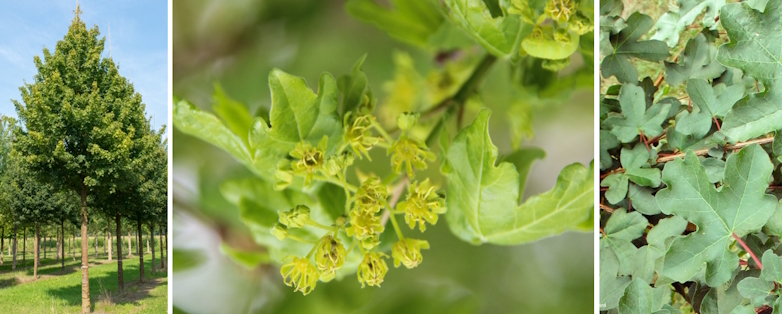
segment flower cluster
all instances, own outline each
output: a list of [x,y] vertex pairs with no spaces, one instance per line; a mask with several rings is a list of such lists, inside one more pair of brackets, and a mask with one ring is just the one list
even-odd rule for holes
[[[287,257],[280,271],[285,284],[306,295],[314,289],[318,281],[327,282],[337,277],[340,269],[346,264],[349,254],[355,249],[361,252],[363,259],[356,270],[357,279],[362,286],[380,286],[388,270],[385,259],[390,257],[379,249],[386,222],[390,221],[399,240],[393,245],[392,256],[396,267],[414,268],[423,261],[421,250],[429,248],[429,243],[424,240],[405,238],[396,221],[395,215],[404,215],[406,223],[413,229],[417,223],[421,231],[425,231],[427,223],[435,225],[439,214],[446,212],[444,198],[437,193],[428,179],[413,182],[408,186],[405,200],[397,204],[389,203],[389,188],[378,176],[358,174],[363,179],[360,186],[356,187],[347,182],[347,169],[354,164],[355,155],[369,157],[369,150],[375,146],[387,147],[395,173],[400,173],[406,167],[406,177],[413,178],[415,169],[427,169],[426,161],[434,160],[435,156],[422,141],[408,135],[419,119],[418,113],[405,113],[396,118],[401,133],[395,141],[374,121],[375,117],[370,114],[372,102],[366,100],[357,110],[344,114],[342,145],[335,153],[328,152],[326,136],[315,147],[306,141],[298,143],[288,158],[279,162],[274,176],[276,189],[284,189],[292,183],[295,177],[303,177],[305,186],[310,184],[312,180],[325,181],[342,186],[345,193],[345,213],[328,226],[314,221],[309,206],[298,205],[288,211],[278,211],[278,221],[270,229],[270,233],[281,241],[297,241],[313,245],[306,257],[295,256]],[[405,176],[396,176],[388,181],[397,182],[393,202],[399,200],[405,190],[403,185],[408,181]],[[298,237],[307,233],[302,230],[293,233],[292,229],[313,228],[322,230],[317,241],[312,242],[312,237]],[[377,130],[383,137],[372,136],[372,129]]]

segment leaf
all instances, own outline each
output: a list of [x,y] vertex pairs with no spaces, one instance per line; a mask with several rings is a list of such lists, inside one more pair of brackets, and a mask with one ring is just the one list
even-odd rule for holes
[[260,265],[265,263],[269,263],[270,259],[269,253],[265,251],[253,252],[255,251],[246,251],[240,250],[233,248],[225,243],[222,243],[220,247],[221,252],[225,254],[240,265],[249,270],[252,270],[256,268]]
[[229,97],[219,83],[215,83],[212,98],[212,110],[222,119],[232,132],[240,137],[247,144],[250,129],[253,122],[253,118],[250,114],[247,106]]
[[605,178],[600,186],[608,186],[609,190],[606,193],[606,199],[612,204],[616,204],[625,199],[628,189],[628,181],[631,181],[639,185],[649,187],[658,187],[660,184],[660,170],[656,168],[649,168],[650,153],[643,144],[637,143],[633,149],[622,148],[620,156],[620,161],[625,173],[614,173]]
[[526,186],[526,183],[531,167],[535,160],[542,159],[546,156],[545,151],[539,148],[527,147],[529,148],[523,148],[515,151],[511,154],[502,158],[502,162],[507,162],[513,164],[518,172],[520,177],[519,192],[519,196],[522,197]]
[[782,43],[782,24],[780,20],[782,5],[779,1],[769,1],[764,13],[755,10],[745,3],[735,3],[724,6],[721,12],[720,19],[722,25],[726,30],[731,42],[719,46],[717,60],[724,65],[739,68],[747,75],[754,77],[767,88],[763,92],[752,94],[738,102],[726,116],[721,130],[731,142],[744,141],[782,128],[782,95],[780,95],[782,71],[782,52],[779,48]]
[[765,305],[774,303],[778,297],[776,293],[772,293],[776,288],[775,282],[782,282],[782,257],[776,255],[771,248],[762,254],[762,261],[763,267],[759,278],[751,277],[745,278],[739,282],[738,289],[741,295],[751,300],[753,307],[759,307]]
[[632,201],[632,205],[634,209],[641,213],[645,215],[656,215],[661,213],[658,205],[652,193],[652,189],[644,187],[639,186],[634,184],[630,184],[628,190],[627,197]]
[[485,3],[481,0],[444,0],[445,5],[448,7],[448,16],[456,25],[460,27],[490,53],[496,56],[501,57],[509,56],[514,58],[517,57],[520,44],[522,38],[531,31],[531,26],[522,23],[521,19],[515,16],[508,16],[506,11],[504,16],[493,18]]
[[677,12],[668,12],[662,15],[655,25],[656,32],[650,39],[665,41],[669,47],[673,48],[679,43],[679,34],[683,32],[687,26],[693,24],[696,18],[701,15],[704,10],[706,11],[701,24],[708,28],[716,26],[715,20],[720,11],[721,7],[725,5],[726,0],[679,0],[679,8]]
[[174,249],[172,252],[173,266],[172,268],[174,272],[178,272],[185,271],[195,268],[203,264],[205,260],[205,257],[203,252],[199,250]]
[[173,110],[173,122],[177,130],[196,137],[216,146],[232,155],[235,159],[249,166],[252,160],[247,146],[242,139],[225,126],[218,118],[209,113],[202,111],[184,99],[174,103]]
[[609,169],[613,163],[611,156],[608,150],[613,149],[619,146],[619,142],[615,136],[609,131],[605,130],[600,130],[600,169],[603,170]]
[[[680,118],[676,124],[676,130],[686,135],[692,135],[699,138],[706,136],[711,128],[714,118],[722,118],[744,94],[744,87],[739,85],[732,85],[726,89],[723,84],[713,88],[706,80],[700,79],[689,79],[686,90],[692,101],[700,110],[696,112],[687,112]],[[717,96],[716,94],[719,89],[725,89]]]
[[336,111],[337,105],[337,89],[336,82],[330,74],[324,73],[320,76],[318,94],[313,93],[306,84],[305,79],[285,73],[275,68],[269,75],[269,84],[272,96],[272,102],[270,114],[271,127],[261,118],[256,118],[250,134],[250,144],[254,152],[253,161],[253,168],[265,178],[271,178],[276,168],[278,161],[285,158],[298,142],[306,141],[315,146],[324,136],[328,136],[327,156],[334,152],[342,139],[342,127]]
[[374,25],[394,38],[421,47],[425,47],[431,36],[437,32],[443,22],[442,16],[433,2],[424,0],[395,0],[391,1],[392,8],[386,8],[380,5],[373,0],[349,0],[344,4],[347,12],[358,19]]
[[767,155],[759,145],[753,144],[728,157],[726,163],[723,187],[718,191],[709,180],[704,168],[694,153],[688,151],[684,160],[677,159],[666,164],[663,171],[663,182],[668,186],[657,193],[656,198],[662,212],[668,215],[678,215],[694,224],[698,227],[698,231],[674,240],[665,257],[665,262],[661,271],[662,275],[681,282],[685,282],[693,278],[706,265],[705,283],[713,287],[721,285],[729,280],[733,271],[738,267],[738,256],[727,248],[733,233],[740,238],[751,232],[760,230],[774,212],[777,202],[774,196],[764,194],[773,168]]
[[688,41],[686,46],[679,58],[679,63],[665,61],[665,73],[668,84],[672,86],[678,86],[690,79],[699,79],[710,80],[718,77],[725,71],[725,67],[714,60],[717,49],[708,41],[702,33]]
[[622,111],[622,116],[610,116],[603,123],[612,127],[611,131],[621,143],[628,143],[634,141],[641,132],[647,137],[651,138],[662,134],[663,130],[661,126],[667,115],[671,105],[667,103],[658,103],[652,106],[647,111],[644,93],[642,88],[632,84],[624,84],[620,92],[619,99]]
[[633,278],[630,284],[625,291],[625,295],[619,300],[619,314],[630,314],[635,313],[640,314],[655,313],[662,308],[669,293],[666,288],[652,288],[649,284],[638,278]]
[[606,56],[601,63],[602,74],[605,78],[616,76],[620,83],[630,83],[634,84],[638,82],[638,73],[634,66],[630,63],[629,58],[633,57],[655,62],[661,61],[668,57],[669,53],[666,44],[658,40],[638,41],[642,36],[647,33],[654,23],[651,17],[637,12],[629,16],[626,22],[626,27],[617,34],[611,34],[609,40],[613,49],[612,53]]
[[446,151],[443,168],[446,172],[448,186],[446,199],[448,210],[446,217],[452,232],[462,240],[476,244],[488,242],[496,244],[509,245],[532,241],[573,229],[589,218],[593,205],[593,171],[579,164],[575,164],[565,167],[560,174],[553,189],[547,192],[530,197],[519,207],[521,179],[515,165],[503,161],[496,166],[497,148],[492,144],[488,131],[488,121],[492,111],[482,108],[472,124],[459,132]]
[[599,278],[600,282],[599,297],[600,311],[609,310],[617,307],[621,298],[624,294],[625,288],[630,284],[631,278],[628,276],[618,276],[619,265],[619,261],[613,251],[606,247],[601,247],[599,254],[600,260],[600,271]]
[[604,228],[604,235],[600,241],[601,248],[603,247],[610,248],[615,254],[619,262],[618,274],[623,275],[629,275],[633,272],[634,262],[634,258],[638,249],[630,242],[640,237],[644,234],[648,221],[644,216],[637,212],[632,212],[628,213],[625,209],[619,208],[612,213]]
[[632,273],[633,278],[640,278],[648,284],[653,283],[654,279],[656,263],[660,258],[664,256],[668,248],[665,241],[672,237],[681,235],[685,230],[687,226],[687,221],[678,216],[673,216],[668,218],[662,219],[649,231],[646,237],[648,244],[638,249],[634,258],[635,267]]

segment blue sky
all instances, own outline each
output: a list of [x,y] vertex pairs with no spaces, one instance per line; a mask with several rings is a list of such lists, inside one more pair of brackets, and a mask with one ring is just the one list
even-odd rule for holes
[[[120,74],[129,79],[133,84],[136,91],[141,94],[143,102],[146,106],[147,116],[153,116],[156,129],[167,122],[167,106],[168,102],[167,83],[168,66],[167,61],[167,0],[114,0],[110,1],[90,0],[79,0],[82,12],[82,18],[88,29],[97,25],[101,35],[107,38],[104,57],[109,55],[109,22],[111,30],[111,56],[119,66]],[[11,99],[22,101],[19,88],[26,81],[31,82],[36,72],[33,60],[34,56],[42,56],[44,46],[54,53],[57,41],[62,40],[67,32],[73,18],[77,0],[38,0],[34,1],[3,1],[0,11],[0,114],[17,117],[16,112]]]

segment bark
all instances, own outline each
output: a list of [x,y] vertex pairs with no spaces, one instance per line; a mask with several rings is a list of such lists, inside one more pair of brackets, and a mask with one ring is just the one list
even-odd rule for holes
[[[155,265],[155,258],[154,243],[155,245],[154,238],[154,223],[150,223],[150,237],[148,237],[152,239],[152,245],[151,249],[152,257],[151,268],[153,275],[156,271],[155,270],[156,263]],[[148,245],[149,243],[149,238],[147,241]]]
[[122,263],[122,244],[121,221],[121,217],[118,212],[115,217],[116,224],[117,246],[117,250],[118,264],[117,262],[118,270],[118,282],[119,290],[122,291],[124,290],[123,272]]
[[64,242],[65,238],[64,229],[64,221],[65,220],[61,221],[61,238],[62,236],[61,243],[61,251],[62,255],[61,262],[61,269],[64,273],[64,267],[65,253]]
[[161,254],[160,268],[163,269],[165,268],[164,260],[165,260],[163,248],[163,240],[162,238],[163,234],[162,230],[162,226],[163,225],[159,226],[159,230],[160,250],[160,256]]
[[128,257],[132,257],[132,238],[130,230],[128,230]]
[[[144,267],[143,254],[141,246],[141,241],[138,241],[137,244],[140,266],[140,273],[139,282],[142,282],[144,278]],[[141,237],[142,231],[141,219],[140,218],[137,222],[137,233],[139,238]]]
[[98,255],[98,236],[97,232],[95,232],[94,237],[94,246],[95,256],[97,259]]
[[[42,246],[43,254],[43,259],[46,259],[47,252],[46,251],[47,236],[45,234],[43,237],[43,241],[41,245]],[[40,264],[40,259],[38,263]]]
[[4,241],[4,227],[3,227],[1,228],[0,229],[0,265],[3,265],[3,259]]
[[150,247],[149,238],[147,238],[146,241],[146,254],[149,254],[150,252]]
[[26,227],[24,227],[23,230],[23,244],[22,265],[26,265]]
[[12,270],[16,270],[17,250],[17,232],[18,232],[16,224],[14,222],[13,240],[12,249]]
[[[167,242],[167,229],[164,229],[165,234],[164,235],[165,245],[166,249],[168,247]],[[167,264],[165,264],[163,265],[167,267]]]
[[37,272],[39,265],[40,250],[38,249],[39,247],[39,223],[37,222],[36,221],[35,226],[34,242],[36,249],[34,252],[34,271],[33,278],[37,280]]
[[60,256],[60,236],[59,232],[56,231],[56,226],[55,229],[55,234],[56,232],[55,241],[55,264],[59,262]]
[[106,254],[107,252],[107,239],[106,232],[104,232],[103,237],[104,242],[102,243],[104,244],[103,247],[103,253]]
[[81,258],[82,280],[82,300],[81,304],[83,313],[90,313],[89,277],[88,246],[88,221],[87,206],[86,202],[87,194],[86,186],[82,183],[81,196],[82,205],[80,214],[81,224]]
[[107,218],[108,232],[107,231],[108,236],[108,240],[106,246],[108,250],[108,261],[112,261],[112,239],[111,234],[110,223]]

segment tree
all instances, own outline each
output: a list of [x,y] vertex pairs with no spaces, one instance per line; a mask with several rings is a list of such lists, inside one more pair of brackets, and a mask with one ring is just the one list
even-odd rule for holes
[[30,175],[30,170],[26,168],[26,164],[22,162],[21,157],[13,150],[11,154],[12,157],[4,176],[4,182],[3,186],[5,190],[4,194],[8,196],[8,202],[9,208],[15,212],[17,218],[21,223],[33,225],[35,230],[34,239],[34,259],[33,276],[37,279],[37,271],[39,266],[40,256],[40,233],[41,225],[46,223],[54,218],[57,208],[55,198],[56,191],[52,185],[40,182]]
[[123,125],[115,119],[124,114],[123,109],[110,106],[119,102],[112,93],[115,88],[118,74],[109,75],[113,64],[110,60],[101,59],[105,39],[98,39],[99,32],[97,25],[88,31],[80,16],[81,12],[77,5],[75,16],[64,39],[59,41],[53,54],[45,47],[43,60],[37,55],[34,60],[37,70],[33,83],[27,83],[21,88],[22,102],[13,101],[20,119],[25,126],[16,130],[14,144],[36,177],[49,179],[54,185],[77,192],[81,201],[80,215],[82,280],[82,312],[90,312],[89,292],[88,235],[88,221],[87,198],[98,188],[111,177],[116,178],[119,172],[117,168],[127,165],[115,163],[126,156],[132,143],[132,137],[123,130]]

